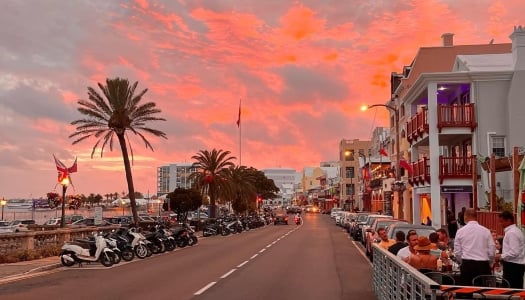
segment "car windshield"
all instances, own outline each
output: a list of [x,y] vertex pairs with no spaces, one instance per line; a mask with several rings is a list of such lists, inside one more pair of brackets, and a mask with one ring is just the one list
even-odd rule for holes
[[359,215],[357,219],[357,222],[363,222],[367,219],[367,215]]

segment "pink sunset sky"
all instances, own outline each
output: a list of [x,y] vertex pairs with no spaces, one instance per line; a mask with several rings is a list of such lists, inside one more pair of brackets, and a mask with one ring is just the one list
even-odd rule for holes
[[380,108],[364,113],[358,109],[362,104],[385,103],[390,97],[390,74],[411,63],[419,47],[441,46],[441,33],[453,32],[455,44],[508,43],[514,25],[524,25],[525,2],[521,0],[492,1],[428,0],[312,1],[261,0],[71,1],[25,1],[5,0],[1,2],[0,19],[0,198],[39,198],[51,191],[59,191],[53,153],[68,166],[78,157],[78,172],[72,175],[75,193],[120,193],[127,190],[119,146],[101,158],[99,152],[90,158],[95,139],[73,146],[68,136],[75,131],[71,121],[81,118],[76,101],[87,97],[87,87],[117,76],[139,82],[139,89],[149,88],[144,100],[156,102],[167,122],[153,123],[149,126],[164,131],[169,140],[149,137],[155,151],[147,150],[142,142],[131,135],[135,162],[133,168],[135,189],[145,194],[156,194],[156,167],[169,163],[188,162],[199,150],[224,149],[239,157],[239,129],[236,124],[240,98],[242,102],[242,164],[259,168],[285,167],[300,170],[306,166],[318,166],[320,161],[337,160],[340,139],[370,139],[373,128],[387,125],[388,112]]

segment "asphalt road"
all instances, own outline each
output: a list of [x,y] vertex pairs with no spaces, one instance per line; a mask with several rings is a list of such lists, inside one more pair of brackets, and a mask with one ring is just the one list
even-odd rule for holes
[[107,268],[97,265],[59,269],[19,281],[0,285],[0,299],[188,299],[313,299],[375,299],[371,284],[371,266],[341,229],[335,226],[328,215],[304,215],[303,226],[289,225],[272,225],[240,234],[226,237],[214,237],[202,239],[197,246],[168,253]]

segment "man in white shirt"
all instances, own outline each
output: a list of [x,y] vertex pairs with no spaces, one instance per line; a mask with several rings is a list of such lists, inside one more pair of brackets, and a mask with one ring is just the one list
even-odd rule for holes
[[502,253],[500,254],[496,254],[496,261],[502,260],[503,272],[503,278],[510,282],[510,288],[523,289],[523,278],[525,270],[525,239],[522,232],[514,223],[514,217],[512,213],[508,211],[505,211],[499,214],[499,221],[505,232],[503,240]]
[[477,222],[477,212],[471,208],[467,208],[464,213],[464,217],[466,224],[458,230],[454,242],[454,253],[457,259],[461,261],[460,271],[461,285],[472,285],[472,279],[480,275],[491,275],[491,269],[490,262],[495,254],[495,243],[490,231],[485,227],[481,225]]
[[407,261],[411,254],[415,254],[416,250],[414,248],[418,243],[418,236],[415,230],[410,230],[407,235],[407,238],[408,246],[405,247],[399,250],[396,256],[405,261]]

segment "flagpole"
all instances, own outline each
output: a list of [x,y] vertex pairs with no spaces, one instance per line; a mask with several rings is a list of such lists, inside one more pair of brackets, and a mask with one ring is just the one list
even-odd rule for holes
[[241,115],[241,111],[242,99],[240,99],[239,102],[239,114],[238,118],[239,132],[239,166],[242,166],[242,128]]

